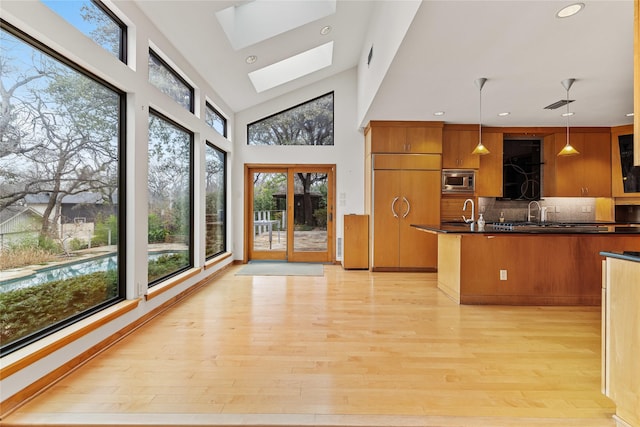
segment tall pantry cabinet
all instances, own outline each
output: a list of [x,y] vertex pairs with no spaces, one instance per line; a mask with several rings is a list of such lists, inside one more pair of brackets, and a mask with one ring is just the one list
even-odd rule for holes
[[443,122],[371,121],[365,130],[365,213],[370,214],[370,270],[375,271],[435,271],[437,267],[437,236],[420,231],[410,224],[438,224],[440,219],[441,170]]

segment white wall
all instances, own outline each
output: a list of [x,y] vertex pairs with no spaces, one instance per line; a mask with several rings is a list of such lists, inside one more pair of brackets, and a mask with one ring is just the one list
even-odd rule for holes
[[[365,126],[364,120],[366,115],[411,24],[421,4],[421,0],[403,0],[401,1],[390,1],[376,2],[373,10],[358,67],[357,82],[357,95],[358,99],[357,110],[357,121],[361,127]],[[373,53],[371,63],[367,65],[368,54],[373,45]]]
[[[336,164],[336,239],[343,236],[343,214],[364,213],[364,136],[357,126],[356,113],[356,69],[351,69],[333,77],[236,114],[236,124],[235,133],[237,137],[233,158],[232,189],[232,210],[235,214],[233,234],[235,259],[242,259],[244,247],[242,215],[244,211],[244,165],[253,163],[268,164]],[[248,146],[246,142],[246,132],[247,124],[325,94],[334,90],[334,146]]]

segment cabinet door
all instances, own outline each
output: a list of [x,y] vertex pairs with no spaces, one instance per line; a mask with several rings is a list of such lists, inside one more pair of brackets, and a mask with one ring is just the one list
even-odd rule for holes
[[[611,159],[610,134],[605,132],[599,133],[576,132],[570,134],[570,142],[581,154],[573,156],[558,156],[555,160],[555,196],[564,197],[572,196],[581,197],[611,197]],[[555,142],[555,153],[559,152],[566,143],[566,134],[556,134]]]
[[442,127],[408,127],[406,130],[406,144],[407,152],[412,153],[442,153]]
[[401,153],[405,151],[407,142],[407,130],[405,127],[395,126],[377,126],[371,129],[371,153]]
[[345,215],[343,218],[344,222],[343,249],[343,268],[348,269],[367,269],[369,265],[368,261],[369,257],[368,250],[368,236],[369,226],[368,215]]
[[483,143],[491,153],[479,157],[479,169],[476,175],[476,185],[475,192],[477,196],[484,197],[503,197],[503,133],[483,133]]
[[585,150],[583,162],[583,192],[584,196],[593,197],[611,197],[612,192],[611,187],[611,138],[609,132],[593,133],[585,134]]
[[401,172],[401,200],[399,232],[399,266],[409,268],[437,268],[437,235],[423,232],[410,225],[413,224],[440,224],[440,172],[433,170],[406,170]]
[[443,132],[443,144],[442,149],[443,159],[443,168],[460,169],[460,168],[469,169],[478,169],[480,164],[480,156],[476,154],[471,154],[478,142],[478,132],[469,130],[459,130],[445,129]]
[[372,268],[389,267],[395,267],[398,265],[399,253],[399,220],[402,202],[400,182],[400,171],[396,170],[374,170],[374,177],[373,242],[373,251]]

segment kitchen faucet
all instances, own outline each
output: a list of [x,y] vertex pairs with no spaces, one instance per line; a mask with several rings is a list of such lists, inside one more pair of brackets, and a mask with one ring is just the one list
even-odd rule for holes
[[471,204],[471,217],[472,218],[468,219],[463,215],[462,217],[465,223],[468,223],[473,224],[475,221],[475,208],[474,201],[471,199],[466,199],[464,202],[463,207],[463,211],[466,211],[467,203],[470,202]]
[[537,207],[539,215],[542,210],[540,203],[537,201],[530,201],[528,205],[527,221],[530,222],[531,222],[532,218],[531,212],[531,208],[532,204],[535,204]]

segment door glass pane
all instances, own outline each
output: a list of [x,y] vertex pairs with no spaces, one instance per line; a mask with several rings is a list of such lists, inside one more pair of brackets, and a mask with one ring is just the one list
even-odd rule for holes
[[254,196],[253,204],[254,208],[253,217],[253,251],[286,251],[286,228],[287,216],[286,212],[287,200],[287,173],[253,172]]
[[327,251],[327,193],[328,175],[323,173],[294,173],[294,252]]

